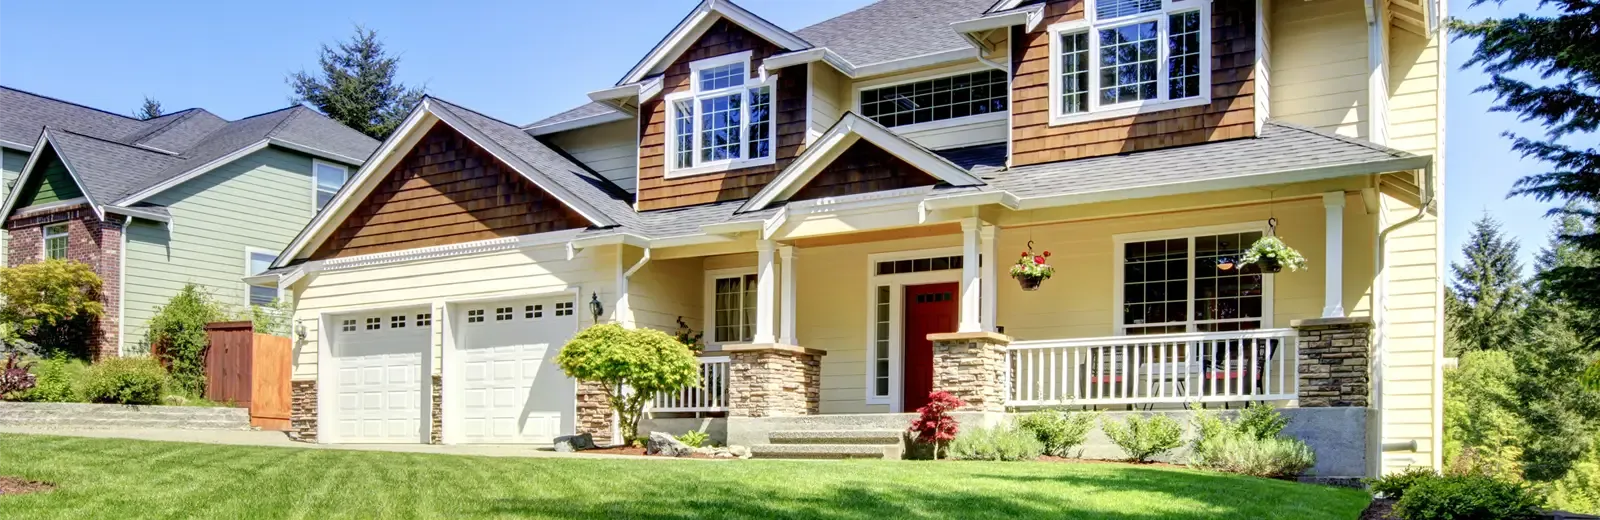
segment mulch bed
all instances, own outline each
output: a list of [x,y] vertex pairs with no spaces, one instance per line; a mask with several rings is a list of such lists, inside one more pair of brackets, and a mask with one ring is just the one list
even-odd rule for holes
[[1171,468],[1187,469],[1187,466],[1155,461],[1141,463],[1135,462],[1092,459],[1085,459],[1064,457],[1050,456],[1046,455],[1038,458],[1037,461],[1046,462],[1084,464],[1108,464],[1121,465],[1144,466]]
[[1397,501],[1384,499],[1374,499],[1366,510],[1362,514],[1358,520],[1389,520],[1392,518],[1398,518],[1398,516],[1390,517]]
[[52,484],[44,482],[26,480],[18,478],[0,476],[0,496],[11,495],[16,495],[50,491],[56,487]]
[[[613,446],[613,447],[584,450],[580,453],[589,454],[614,455],[649,456],[659,456],[657,455],[648,455],[645,448],[628,446]],[[683,458],[709,459],[713,457],[708,455],[699,453],[694,453],[687,457],[681,457]]]

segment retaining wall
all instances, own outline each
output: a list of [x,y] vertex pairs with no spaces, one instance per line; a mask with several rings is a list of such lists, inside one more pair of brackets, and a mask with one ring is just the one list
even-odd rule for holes
[[79,403],[34,403],[0,402],[0,426],[57,428],[63,429],[163,429],[224,430],[245,430],[250,428],[249,410],[245,408],[157,406],[139,406]]

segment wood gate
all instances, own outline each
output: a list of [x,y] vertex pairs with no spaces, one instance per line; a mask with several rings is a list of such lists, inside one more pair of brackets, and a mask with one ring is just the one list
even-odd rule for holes
[[232,402],[236,406],[249,408],[252,425],[263,429],[287,431],[290,427],[290,358],[292,354],[292,343],[289,338],[255,333],[250,321],[212,323],[206,327],[209,343],[206,359],[207,399],[218,402]]

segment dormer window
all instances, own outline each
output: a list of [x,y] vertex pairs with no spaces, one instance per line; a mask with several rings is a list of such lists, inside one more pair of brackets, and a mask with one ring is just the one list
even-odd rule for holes
[[772,112],[776,77],[770,77],[763,81],[751,77],[751,51],[692,61],[688,90],[666,96],[669,124],[667,177],[675,177],[772,164],[774,160],[775,119]]
[[1051,40],[1050,85],[1051,124],[1062,124],[1199,105],[1210,104],[1210,21],[1208,0],[1091,0],[1084,19],[1052,25],[1049,30]]

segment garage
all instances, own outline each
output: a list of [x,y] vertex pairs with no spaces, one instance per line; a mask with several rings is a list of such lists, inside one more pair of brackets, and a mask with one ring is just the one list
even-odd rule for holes
[[427,357],[431,344],[430,338],[432,317],[428,309],[424,308],[365,312],[331,317],[330,324],[334,329],[330,335],[333,370],[323,373],[334,377],[331,385],[336,405],[333,410],[334,442],[349,443],[425,443],[430,396],[424,383]]
[[447,409],[447,416],[452,418],[445,431],[450,442],[508,444],[549,443],[557,436],[573,432],[576,421],[576,383],[562,372],[555,362],[555,356],[576,331],[577,321],[573,295],[564,294],[560,296],[455,305],[453,326],[456,338],[453,350],[448,356],[446,398],[454,401]]

